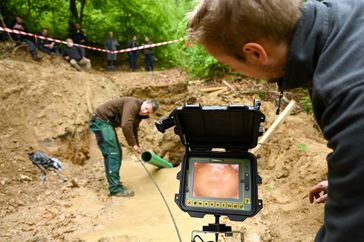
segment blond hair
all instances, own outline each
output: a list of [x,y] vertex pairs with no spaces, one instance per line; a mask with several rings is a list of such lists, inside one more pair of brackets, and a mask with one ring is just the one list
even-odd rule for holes
[[206,46],[217,48],[227,54],[238,58],[244,60],[242,53],[242,47],[244,43],[256,41],[262,39],[273,41],[276,43],[289,43],[295,26],[300,16],[303,0],[201,0],[200,4],[193,11],[188,14],[189,23],[188,34],[191,39]]

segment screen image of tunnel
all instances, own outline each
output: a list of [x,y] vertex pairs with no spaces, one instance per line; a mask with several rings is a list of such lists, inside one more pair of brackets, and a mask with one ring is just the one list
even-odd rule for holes
[[223,198],[226,199],[239,199],[239,164],[208,163],[204,162],[194,162],[193,183],[193,189],[192,195],[195,197]]

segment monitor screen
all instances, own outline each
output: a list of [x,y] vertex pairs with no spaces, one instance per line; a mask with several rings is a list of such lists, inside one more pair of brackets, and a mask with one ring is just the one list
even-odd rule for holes
[[239,164],[214,163],[198,162],[193,162],[193,173],[192,196],[195,197],[219,198],[226,199],[239,199]]
[[244,212],[252,210],[252,205],[251,201],[252,197],[251,162],[248,158],[242,157],[225,157],[221,156],[209,157],[190,156],[186,176],[187,181],[186,188],[183,193],[185,206],[196,210],[201,209],[212,211],[215,209],[220,211],[224,210]]

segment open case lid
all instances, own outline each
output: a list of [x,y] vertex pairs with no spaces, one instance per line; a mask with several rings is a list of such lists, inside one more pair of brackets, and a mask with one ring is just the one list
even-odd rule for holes
[[265,118],[264,114],[259,109],[260,103],[254,107],[242,105],[213,106],[187,105],[176,109],[172,114],[175,124],[175,131],[180,137],[182,142],[185,146],[193,149],[208,148],[223,148],[230,149],[247,150],[256,146],[258,137],[264,133],[259,123],[264,122]]

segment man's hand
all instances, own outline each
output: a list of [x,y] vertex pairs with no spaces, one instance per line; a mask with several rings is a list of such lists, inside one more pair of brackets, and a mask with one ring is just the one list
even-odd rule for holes
[[142,152],[140,147],[137,145],[135,145],[132,147],[134,152],[138,154],[140,154]]
[[[309,194],[309,199],[311,203],[315,202],[316,203],[325,203],[327,199],[328,181],[326,180],[319,183],[310,189]],[[322,192],[323,192],[323,194],[319,194]]]

